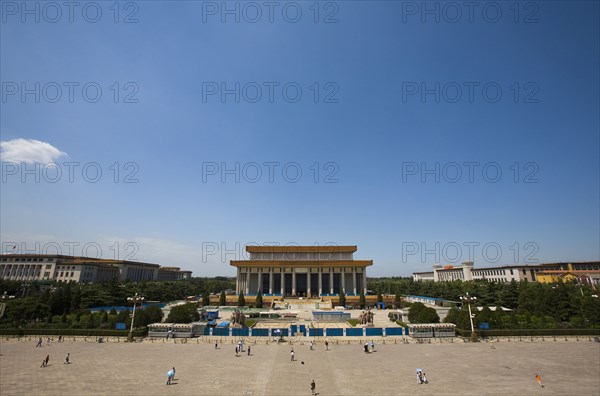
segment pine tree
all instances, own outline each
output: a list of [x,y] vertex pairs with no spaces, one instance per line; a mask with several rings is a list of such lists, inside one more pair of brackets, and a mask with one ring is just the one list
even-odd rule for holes
[[221,291],[219,298],[219,305],[222,306],[226,306],[226,296],[224,291]]
[[394,297],[394,302],[395,308],[400,308],[401,304],[401,300],[400,295],[397,291]]
[[344,291],[340,291],[339,296],[339,305],[341,306],[345,306],[346,304],[346,297]]
[[81,291],[79,287],[76,287],[72,295],[71,301],[71,305],[70,307],[72,312],[77,311],[81,308]]
[[364,291],[361,291],[359,299],[359,304],[361,309],[366,307],[366,300],[365,296]]
[[238,299],[238,306],[241,307],[245,306],[245,300],[243,292],[240,292]]
[[259,288],[256,298],[256,308],[262,308],[263,306],[262,292]]
[[209,294],[208,292],[204,292],[202,297],[201,304],[203,306],[208,306],[210,305],[210,301]]

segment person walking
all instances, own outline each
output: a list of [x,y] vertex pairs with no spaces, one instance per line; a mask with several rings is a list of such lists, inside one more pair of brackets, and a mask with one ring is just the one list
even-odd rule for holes
[[37,345],[36,343],[36,347],[42,347],[42,339],[41,336],[38,340]]
[[47,367],[49,360],[49,355],[47,355],[44,361],[44,367]]
[[251,354],[251,348],[250,344],[247,348],[247,355],[250,356]]
[[309,343],[310,347],[310,350],[313,350],[314,345],[313,341],[310,341],[310,345]]
[[215,349],[218,349],[218,344],[219,343],[215,342]]
[[171,385],[172,380],[174,377],[175,373],[174,366],[173,369],[168,371],[167,374],[167,378],[166,385]]
[[240,347],[236,346],[235,351],[235,356],[238,357],[239,355],[239,348]]
[[65,356],[64,364],[70,364],[70,353],[67,353],[66,358]]
[[328,347],[329,345],[329,344],[327,340],[325,342],[326,351],[330,349]]
[[375,349],[375,345],[373,340],[371,340],[370,346],[371,344],[371,349],[374,353]]
[[316,395],[316,385],[314,379],[313,379],[311,383],[311,395],[314,396]]
[[538,382],[539,387],[543,388],[544,387],[542,383],[541,376],[540,377],[539,373],[536,373],[535,377],[537,384]]
[[295,359],[295,353],[292,348],[291,353],[291,361],[294,361]]

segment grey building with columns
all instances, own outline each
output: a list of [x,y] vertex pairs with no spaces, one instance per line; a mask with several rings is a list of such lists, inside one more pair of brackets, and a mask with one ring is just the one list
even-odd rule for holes
[[250,255],[250,260],[231,261],[229,265],[237,267],[236,293],[242,292],[246,295],[256,295],[260,289],[262,295],[304,297],[315,297],[337,295],[342,291],[347,295],[358,295],[362,292],[366,293],[366,267],[373,265],[373,260],[354,260],[353,255],[357,250],[357,246],[246,246],[246,250]]

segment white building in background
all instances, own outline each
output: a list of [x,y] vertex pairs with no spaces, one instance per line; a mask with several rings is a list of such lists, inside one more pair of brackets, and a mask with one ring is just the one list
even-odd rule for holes
[[[114,280],[122,282],[127,281],[153,281],[160,280],[159,275],[160,265],[142,262],[122,260],[115,260],[73,256],[59,255],[27,254],[2,254],[0,258],[0,279],[16,281],[32,281],[51,280],[61,282],[90,283],[100,283]],[[191,271],[183,271],[174,267],[166,267],[168,272],[175,279],[188,279],[191,275]]]
[[485,279],[489,281],[505,283],[513,280],[518,281],[524,280],[530,282],[537,282],[537,273],[541,271],[567,269],[570,264],[574,270],[589,271],[600,270],[600,261],[569,263],[550,263],[535,265],[514,265],[491,267],[474,268],[474,263],[471,261],[465,261],[459,266],[443,266],[438,264],[433,266],[433,271],[425,272],[415,272],[412,275],[414,281],[434,281],[434,282],[459,280],[463,281],[480,280]]

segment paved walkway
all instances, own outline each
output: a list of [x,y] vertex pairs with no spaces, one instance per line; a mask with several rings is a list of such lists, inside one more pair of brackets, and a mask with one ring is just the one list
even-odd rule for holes
[[[302,345],[294,345],[297,362],[290,362],[290,346],[286,344],[254,345],[251,356],[234,357],[234,345],[226,344],[215,350],[213,344],[190,342],[186,344],[162,343],[98,343],[72,341],[35,348],[35,341],[25,342],[11,340],[0,343],[0,392],[2,396],[21,395],[153,395],[310,395],[310,382],[314,378],[319,395],[395,395],[399,394],[524,395],[597,395],[600,388],[600,343],[590,341],[505,342],[495,343],[496,349],[490,349],[488,343],[418,344],[376,345],[376,353],[365,354],[361,345],[332,345],[332,350],[326,352],[322,343],[313,351]],[[430,385],[416,385],[415,367],[421,367],[427,374]],[[175,385],[165,386],[166,372],[176,366]],[[540,390],[534,380],[535,372],[540,373],[546,387]],[[49,367],[40,368],[40,362],[48,353],[50,357]],[[68,351],[71,355],[71,365],[62,364]]]

